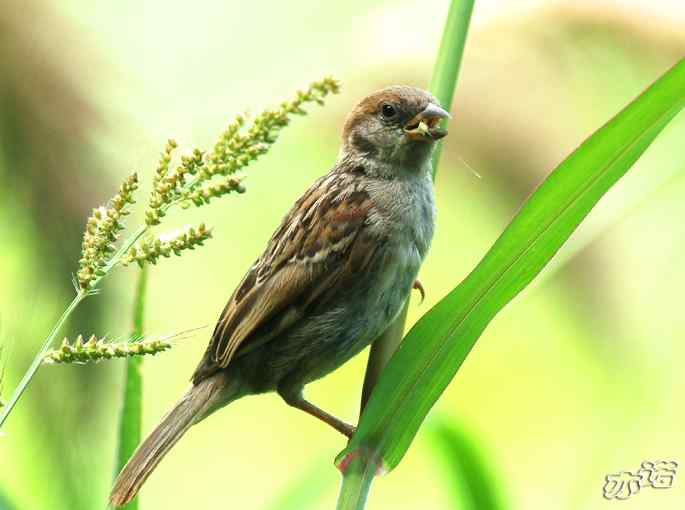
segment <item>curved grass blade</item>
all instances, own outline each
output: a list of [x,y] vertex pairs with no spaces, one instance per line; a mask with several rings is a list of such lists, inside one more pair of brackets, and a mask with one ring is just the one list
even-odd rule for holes
[[454,508],[461,510],[504,510],[509,507],[504,504],[503,491],[486,457],[477,444],[474,438],[460,422],[441,420],[436,426],[430,427],[431,437],[436,447],[436,453],[442,460],[446,468],[442,471],[448,475],[455,503]]
[[[143,357],[133,357],[126,360],[126,375],[123,405],[119,430],[117,459],[116,463],[115,476],[120,472],[134,452],[141,440],[142,430],[142,365]],[[133,329],[132,338],[143,338],[145,308],[148,273],[148,266],[143,266],[140,270],[134,300]],[[138,510],[140,501],[136,498],[123,508],[129,510]]]
[[339,466],[356,454],[379,459],[384,469],[393,469],[405,454],[427,413],[452,379],[482,332],[495,315],[539,273],[605,193],[622,177],[668,123],[685,106],[685,60],[681,60],[622,111],[597,131],[556,168],[532,195],[475,269],[452,291],[416,323],[386,367],[365,409],[356,434],[338,458]]

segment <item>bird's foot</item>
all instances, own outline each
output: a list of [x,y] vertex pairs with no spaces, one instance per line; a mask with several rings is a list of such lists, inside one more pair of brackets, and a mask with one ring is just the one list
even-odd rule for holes
[[337,427],[334,424],[334,428],[335,428],[344,435],[350,439],[354,434],[356,431],[356,426],[340,421]]
[[356,430],[356,427],[341,420],[313,404],[303,397],[301,389],[297,391],[279,391],[279,393],[286,403],[311,415],[326,423],[350,439]]
[[425,299],[425,290],[420,280],[416,279],[413,284],[413,289],[419,290],[419,291],[421,295],[421,302],[422,304]]

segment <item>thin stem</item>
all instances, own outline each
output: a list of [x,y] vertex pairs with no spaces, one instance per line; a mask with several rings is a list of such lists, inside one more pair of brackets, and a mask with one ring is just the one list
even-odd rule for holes
[[[42,363],[46,353],[51,349],[57,336],[67,320],[82,301],[90,295],[88,291],[80,290],[65,310],[53,327],[40,350],[34,358],[29,368],[22,378],[14,392],[10,400],[2,409],[2,414],[0,414],[0,429],[2,427],[15,406],[32,380]],[[135,242],[147,232],[149,228],[147,225],[141,225],[134,233],[125,240],[103,269],[106,274],[94,281],[94,286],[112,270],[121,260]]]
[[377,471],[377,467],[374,462],[370,462],[360,454],[354,456],[345,467],[343,471],[343,478],[337,505],[337,510],[364,510],[371,485]]
[[146,233],[147,233],[150,227],[146,223],[137,228],[135,232],[124,241],[120,247],[114,254],[103,269],[106,274],[94,281],[97,283],[109,273],[121,260],[135,243]]
[[[143,357],[127,358],[123,405],[119,430],[118,449],[115,477],[126,464],[140,442],[142,435],[142,388],[143,384],[142,367]],[[148,266],[144,265],[140,271],[134,299],[132,338],[141,338],[144,333],[144,322],[148,273]],[[129,510],[138,510],[138,499],[135,499],[123,508]]]
[[88,295],[86,291],[81,291],[76,295],[55,324],[40,350],[15,390],[10,400],[2,410],[0,417],[0,427],[1,429],[9,415],[31,381],[41,364],[46,353],[51,347],[59,332],[65,323],[76,308]]
[[401,311],[393,322],[381,336],[373,342],[370,348],[362,391],[360,414],[361,415],[371,395],[373,389],[378,381],[383,370],[401,343],[407,317],[409,304],[410,299],[407,299]]
[[[463,55],[471,17],[475,0],[453,0],[450,6],[437,59],[435,63],[430,89],[444,107],[450,110],[452,104]],[[439,142],[433,155],[433,178],[435,179],[436,172],[442,149],[442,143]]]

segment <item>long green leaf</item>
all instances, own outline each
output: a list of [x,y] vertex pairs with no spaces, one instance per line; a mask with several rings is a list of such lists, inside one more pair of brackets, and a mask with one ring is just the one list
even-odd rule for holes
[[666,125],[685,106],[685,60],[681,60],[615,117],[597,131],[553,171],[527,202],[471,274],[415,324],[384,371],[363,414],[357,432],[339,458],[339,462],[354,456],[373,454],[386,469],[393,469],[404,456],[425,416],[452,379],[482,332],[495,315],[537,275],[606,192],[629,169]]
[[492,468],[474,438],[460,422],[448,421],[442,421],[430,429],[432,438],[435,444],[438,455],[443,461],[446,467],[443,471],[447,476],[447,480],[451,487],[455,503],[454,508],[461,510],[503,510],[508,507],[504,503],[503,492]]
[[[143,384],[141,371],[142,367],[143,357],[126,358],[126,375],[123,404],[118,439],[118,450],[115,476],[120,472],[134,452],[141,440],[142,428],[142,388]],[[144,333],[144,320],[148,272],[147,266],[143,266],[140,270],[134,301],[132,338],[141,338]],[[138,497],[122,508],[129,510],[138,510],[139,504]]]

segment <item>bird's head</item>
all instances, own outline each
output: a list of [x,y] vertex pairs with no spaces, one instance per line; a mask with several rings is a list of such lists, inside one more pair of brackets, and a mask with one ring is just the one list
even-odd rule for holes
[[392,86],[380,90],[368,96],[355,106],[347,118],[343,132],[343,154],[361,156],[371,163],[405,169],[422,168],[431,155],[436,141],[446,136],[447,131],[439,126],[440,119],[451,117],[440,105],[435,97],[426,91],[411,86]]

